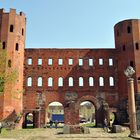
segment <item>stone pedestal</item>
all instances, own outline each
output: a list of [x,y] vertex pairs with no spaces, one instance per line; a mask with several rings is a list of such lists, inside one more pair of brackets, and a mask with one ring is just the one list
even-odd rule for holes
[[78,125],[65,125],[63,129],[63,133],[66,134],[86,134],[90,133],[89,128]]

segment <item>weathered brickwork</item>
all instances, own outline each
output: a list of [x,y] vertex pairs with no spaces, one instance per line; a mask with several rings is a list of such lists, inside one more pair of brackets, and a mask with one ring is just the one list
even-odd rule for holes
[[[45,110],[51,102],[55,102],[56,101],[62,103],[64,109],[65,119],[65,123],[68,124],[74,125],[79,123],[79,113],[80,103],[84,101],[90,101],[94,104],[96,112],[96,123],[102,123],[104,117],[102,107],[102,103],[107,102],[111,110],[119,110],[119,106],[122,101],[127,100],[127,80],[124,74],[124,71],[128,65],[133,66],[136,71],[134,75],[135,83],[135,93],[140,93],[140,47],[139,49],[140,37],[139,33],[140,25],[140,21],[136,19],[121,21],[114,26],[115,40],[115,49],[24,49],[25,39],[25,16],[22,12],[18,16],[15,10],[11,9],[10,13],[5,13],[0,9],[0,41],[6,43],[6,48],[12,62],[12,68],[17,70],[20,73],[16,84],[14,85],[17,87],[9,86],[12,88],[22,90],[24,89],[23,100],[22,99],[22,94],[18,101],[13,100],[5,91],[4,95],[0,97],[1,103],[1,118],[5,116],[6,108],[9,106],[18,111],[24,110],[23,111],[24,124],[26,128],[26,117],[31,112],[34,116],[34,127],[38,127],[45,123],[46,114]],[[14,26],[14,32],[9,32],[10,28],[13,28],[10,25]],[[15,49],[19,47],[18,51]]]
[[[24,54],[26,29],[25,30],[26,20],[24,13],[20,12],[19,14],[16,14],[16,10],[11,8],[9,13],[7,13],[3,10],[5,9],[0,9],[0,41],[2,44],[2,48],[7,50],[6,71],[9,72],[10,72],[13,70],[15,70],[17,75],[17,78],[13,81],[16,83],[10,85],[6,84],[5,87],[3,96],[0,102],[0,118],[4,118],[8,116],[14,109],[17,113],[22,112],[23,106],[22,102],[23,82],[23,70],[24,64],[23,66],[24,58]],[[8,63],[11,63],[9,67]]]

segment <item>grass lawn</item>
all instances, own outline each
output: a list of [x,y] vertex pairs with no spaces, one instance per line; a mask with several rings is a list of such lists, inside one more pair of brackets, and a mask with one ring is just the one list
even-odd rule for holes
[[7,140],[10,140],[10,138],[14,138],[16,140],[72,140],[70,139],[79,140],[98,140],[114,140],[112,139],[119,140],[134,140],[128,137],[129,132],[130,133],[128,128],[125,132],[121,133],[105,133],[102,128],[90,128],[94,125],[89,123],[85,125],[89,125],[90,129],[90,134],[62,134],[63,130],[62,128],[54,129],[56,128],[49,129],[51,128],[47,128],[29,129],[18,129],[9,131],[5,129],[3,129],[1,135],[0,133],[0,140],[1,140],[1,138],[7,138]]
[[35,135],[33,136],[40,134],[40,132],[44,131],[44,129],[42,128],[38,128],[40,129],[20,129],[10,130],[2,129],[2,133],[0,134],[0,138],[19,138],[20,137],[21,138],[28,137],[32,135]]

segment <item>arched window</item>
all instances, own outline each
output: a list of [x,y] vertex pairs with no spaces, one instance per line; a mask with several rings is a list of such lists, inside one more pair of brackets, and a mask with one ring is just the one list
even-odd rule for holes
[[129,26],[127,26],[127,33],[131,33],[131,27]]
[[59,77],[58,82],[58,86],[61,87],[63,86],[63,78],[61,77]]
[[113,66],[113,59],[111,58],[109,58],[109,66]]
[[8,60],[8,67],[10,68],[12,64],[10,63],[12,63],[11,60]]
[[79,58],[78,62],[79,60],[79,66],[83,66],[83,59],[81,58]]
[[42,77],[38,77],[38,84],[37,84],[40,88],[42,85]]
[[70,87],[73,86],[73,78],[71,77],[69,77],[68,84]]
[[89,86],[94,86],[94,78],[93,77],[89,77]]
[[104,61],[103,62],[103,58],[99,58],[99,65],[103,65]]
[[114,77],[109,77],[109,84],[110,86],[114,86]]
[[19,45],[20,44],[16,43],[16,47],[15,50],[18,51],[19,49]]
[[89,61],[89,66],[93,66],[93,59],[90,58]]
[[134,62],[132,61],[130,61],[130,66],[133,67],[134,67]]
[[79,77],[79,86],[84,86],[84,82],[83,77]]
[[27,60],[28,65],[32,65],[32,58],[28,58],[28,62]]
[[22,27],[22,37],[24,34],[24,29]]
[[28,77],[27,82],[27,86],[30,87],[32,86],[32,77]]
[[42,65],[42,58],[38,58],[38,65]]
[[104,78],[103,77],[99,77],[99,86],[104,86]]
[[11,23],[10,28],[10,32],[13,32],[14,28],[14,27]]
[[123,46],[123,51],[127,50],[126,49],[126,46],[124,44]]
[[2,48],[5,49],[6,47],[6,43],[4,41],[2,44]]
[[140,83],[140,77],[138,77],[138,83]]
[[50,77],[48,79],[48,86],[51,87],[53,86],[53,79],[54,78]]
[[139,44],[137,43],[135,43],[136,50],[139,50]]

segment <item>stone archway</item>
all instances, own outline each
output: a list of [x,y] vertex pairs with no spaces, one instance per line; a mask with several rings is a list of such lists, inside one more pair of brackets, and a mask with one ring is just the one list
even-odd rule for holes
[[50,122],[50,120],[54,122],[56,121],[60,122],[64,122],[64,108],[62,103],[57,101],[52,101],[54,102],[50,102],[47,106],[46,109],[45,118],[45,122],[48,123]]
[[24,121],[23,128],[35,128],[35,113],[33,112],[27,112],[24,116]]
[[96,126],[102,126],[104,118],[104,113],[102,107],[102,106],[99,101],[98,99],[93,96],[87,95],[75,100],[71,100],[67,101],[64,107],[65,113],[65,124],[70,125],[78,125],[80,123],[79,116],[80,103],[84,101],[90,101],[95,107],[96,114],[95,115],[96,122]]
[[104,114],[102,110],[102,107],[98,99],[93,96],[87,95],[88,96],[84,96],[78,99],[75,105],[75,109],[78,110],[75,112],[79,112],[80,104],[85,101],[88,101],[92,103],[95,107],[95,116],[96,126],[102,126],[102,125],[104,118]]

